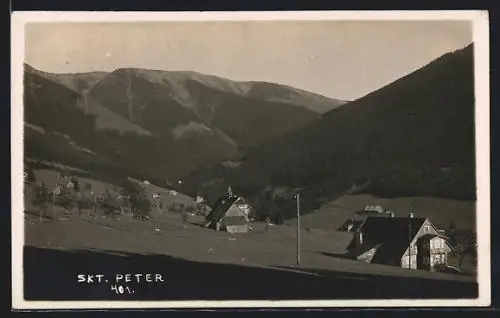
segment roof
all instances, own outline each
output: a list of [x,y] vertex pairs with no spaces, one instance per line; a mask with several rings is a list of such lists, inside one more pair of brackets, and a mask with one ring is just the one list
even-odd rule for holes
[[212,208],[211,212],[207,215],[206,219],[210,221],[212,221],[219,220],[225,213],[233,204],[235,202],[238,200],[238,197],[231,197],[231,198],[226,194],[218,199]]
[[[373,246],[380,243],[380,245],[373,259],[374,262],[385,262],[392,259],[402,257],[406,250],[410,242],[416,235],[426,220],[426,218],[418,218],[398,217],[390,218],[368,217],[357,231],[362,231],[363,235],[363,243],[360,248],[365,245],[369,245]],[[353,249],[355,242],[353,240],[348,248]]]
[[451,245],[449,241],[449,237],[446,236],[441,234],[426,234],[420,237],[424,238],[425,237],[431,239],[437,237],[444,239],[444,240],[450,249],[453,251],[455,250],[452,245]]
[[349,225],[352,225],[352,227],[350,230],[350,232],[355,232],[360,228],[364,221],[365,220],[359,220],[353,219],[355,220],[349,219],[339,228],[340,230],[347,231]]
[[438,234],[434,234],[431,233],[423,235],[420,237],[425,238],[423,237],[431,239],[437,237],[443,238],[443,239],[447,240],[448,238],[449,237],[442,235]]
[[358,257],[369,251],[374,248],[378,249],[381,245],[380,243],[368,242],[366,242],[354,250],[351,251],[347,254],[356,257]]

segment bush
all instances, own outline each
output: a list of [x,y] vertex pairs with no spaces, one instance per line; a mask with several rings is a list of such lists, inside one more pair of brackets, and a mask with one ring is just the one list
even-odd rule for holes
[[98,206],[102,209],[105,216],[112,217],[116,216],[116,212],[120,207],[117,196],[107,190],[106,190],[104,194],[100,197],[98,199]]
[[42,183],[36,186],[34,190],[34,195],[32,200],[32,204],[37,207],[40,211],[40,222],[42,222],[44,213],[46,215],[48,204],[49,203],[51,194],[45,184],[42,181]]
[[477,257],[477,240],[476,233],[470,230],[454,229],[446,233],[450,238],[450,244],[453,246],[454,250],[453,254],[457,256],[459,261],[458,267],[462,267],[463,260],[465,256],[469,255],[473,257]]
[[76,200],[67,188],[63,186],[61,189],[60,193],[56,195],[55,200],[55,204],[60,206],[67,210],[71,208],[72,206],[76,204]]
[[147,197],[145,192],[143,188],[138,184],[134,182],[127,180],[123,185],[121,194],[129,199],[130,206],[135,219],[145,220],[149,219],[151,210],[152,208],[151,203]]

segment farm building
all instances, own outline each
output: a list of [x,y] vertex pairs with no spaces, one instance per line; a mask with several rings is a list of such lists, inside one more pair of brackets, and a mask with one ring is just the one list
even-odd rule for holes
[[452,249],[448,242],[448,238],[441,234],[427,218],[411,217],[391,217],[387,218],[375,217],[368,217],[357,229],[351,242],[347,248],[351,257],[365,262],[382,264],[414,269],[421,269],[433,271],[439,266],[446,266],[447,262],[448,254]]
[[394,215],[392,211],[387,209],[384,209],[382,206],[378,205],[368,205],[361,211],[356,212],[356,215],[360,217],[376,216],[385,217],[393,217]]
[[252,210],[251,206],[241,197],[226,195],[220,198],[219,198],[206,218],[207,220],[206,226],[213,229],[220,230],[224,230],[231,233],[247,233],[250,229],[250,222],[249,215]]

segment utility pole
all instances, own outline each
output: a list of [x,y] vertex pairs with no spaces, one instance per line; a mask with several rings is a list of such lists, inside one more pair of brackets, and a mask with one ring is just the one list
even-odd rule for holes
[[300,193],[298,193],[296,194],[297,206],[297,265],[300,265]]
[[408,269],[411,270],[411,214],[409,214],[408,219],[408,238],[409,242],[408,245]]

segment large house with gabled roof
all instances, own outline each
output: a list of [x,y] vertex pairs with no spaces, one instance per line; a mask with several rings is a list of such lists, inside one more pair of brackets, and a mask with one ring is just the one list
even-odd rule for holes
[[448,253],[453,250],[446,237],[430,222],[429,218],[411,217],[368,217],[359,225],[354,233],[354,237],[347,248],[348,252],[348,256],[365,262],[389,265],[412,269],[421,269],[433,271],[440,266],[447,266]]
[[207,222],[205,226],[217,230],[223,230],[232,233],[246,233],[251,229],[250,224],[250,216],[254,210],[252,208],[242,197],[229,194],[226,194],[217,200],[206,218]]

